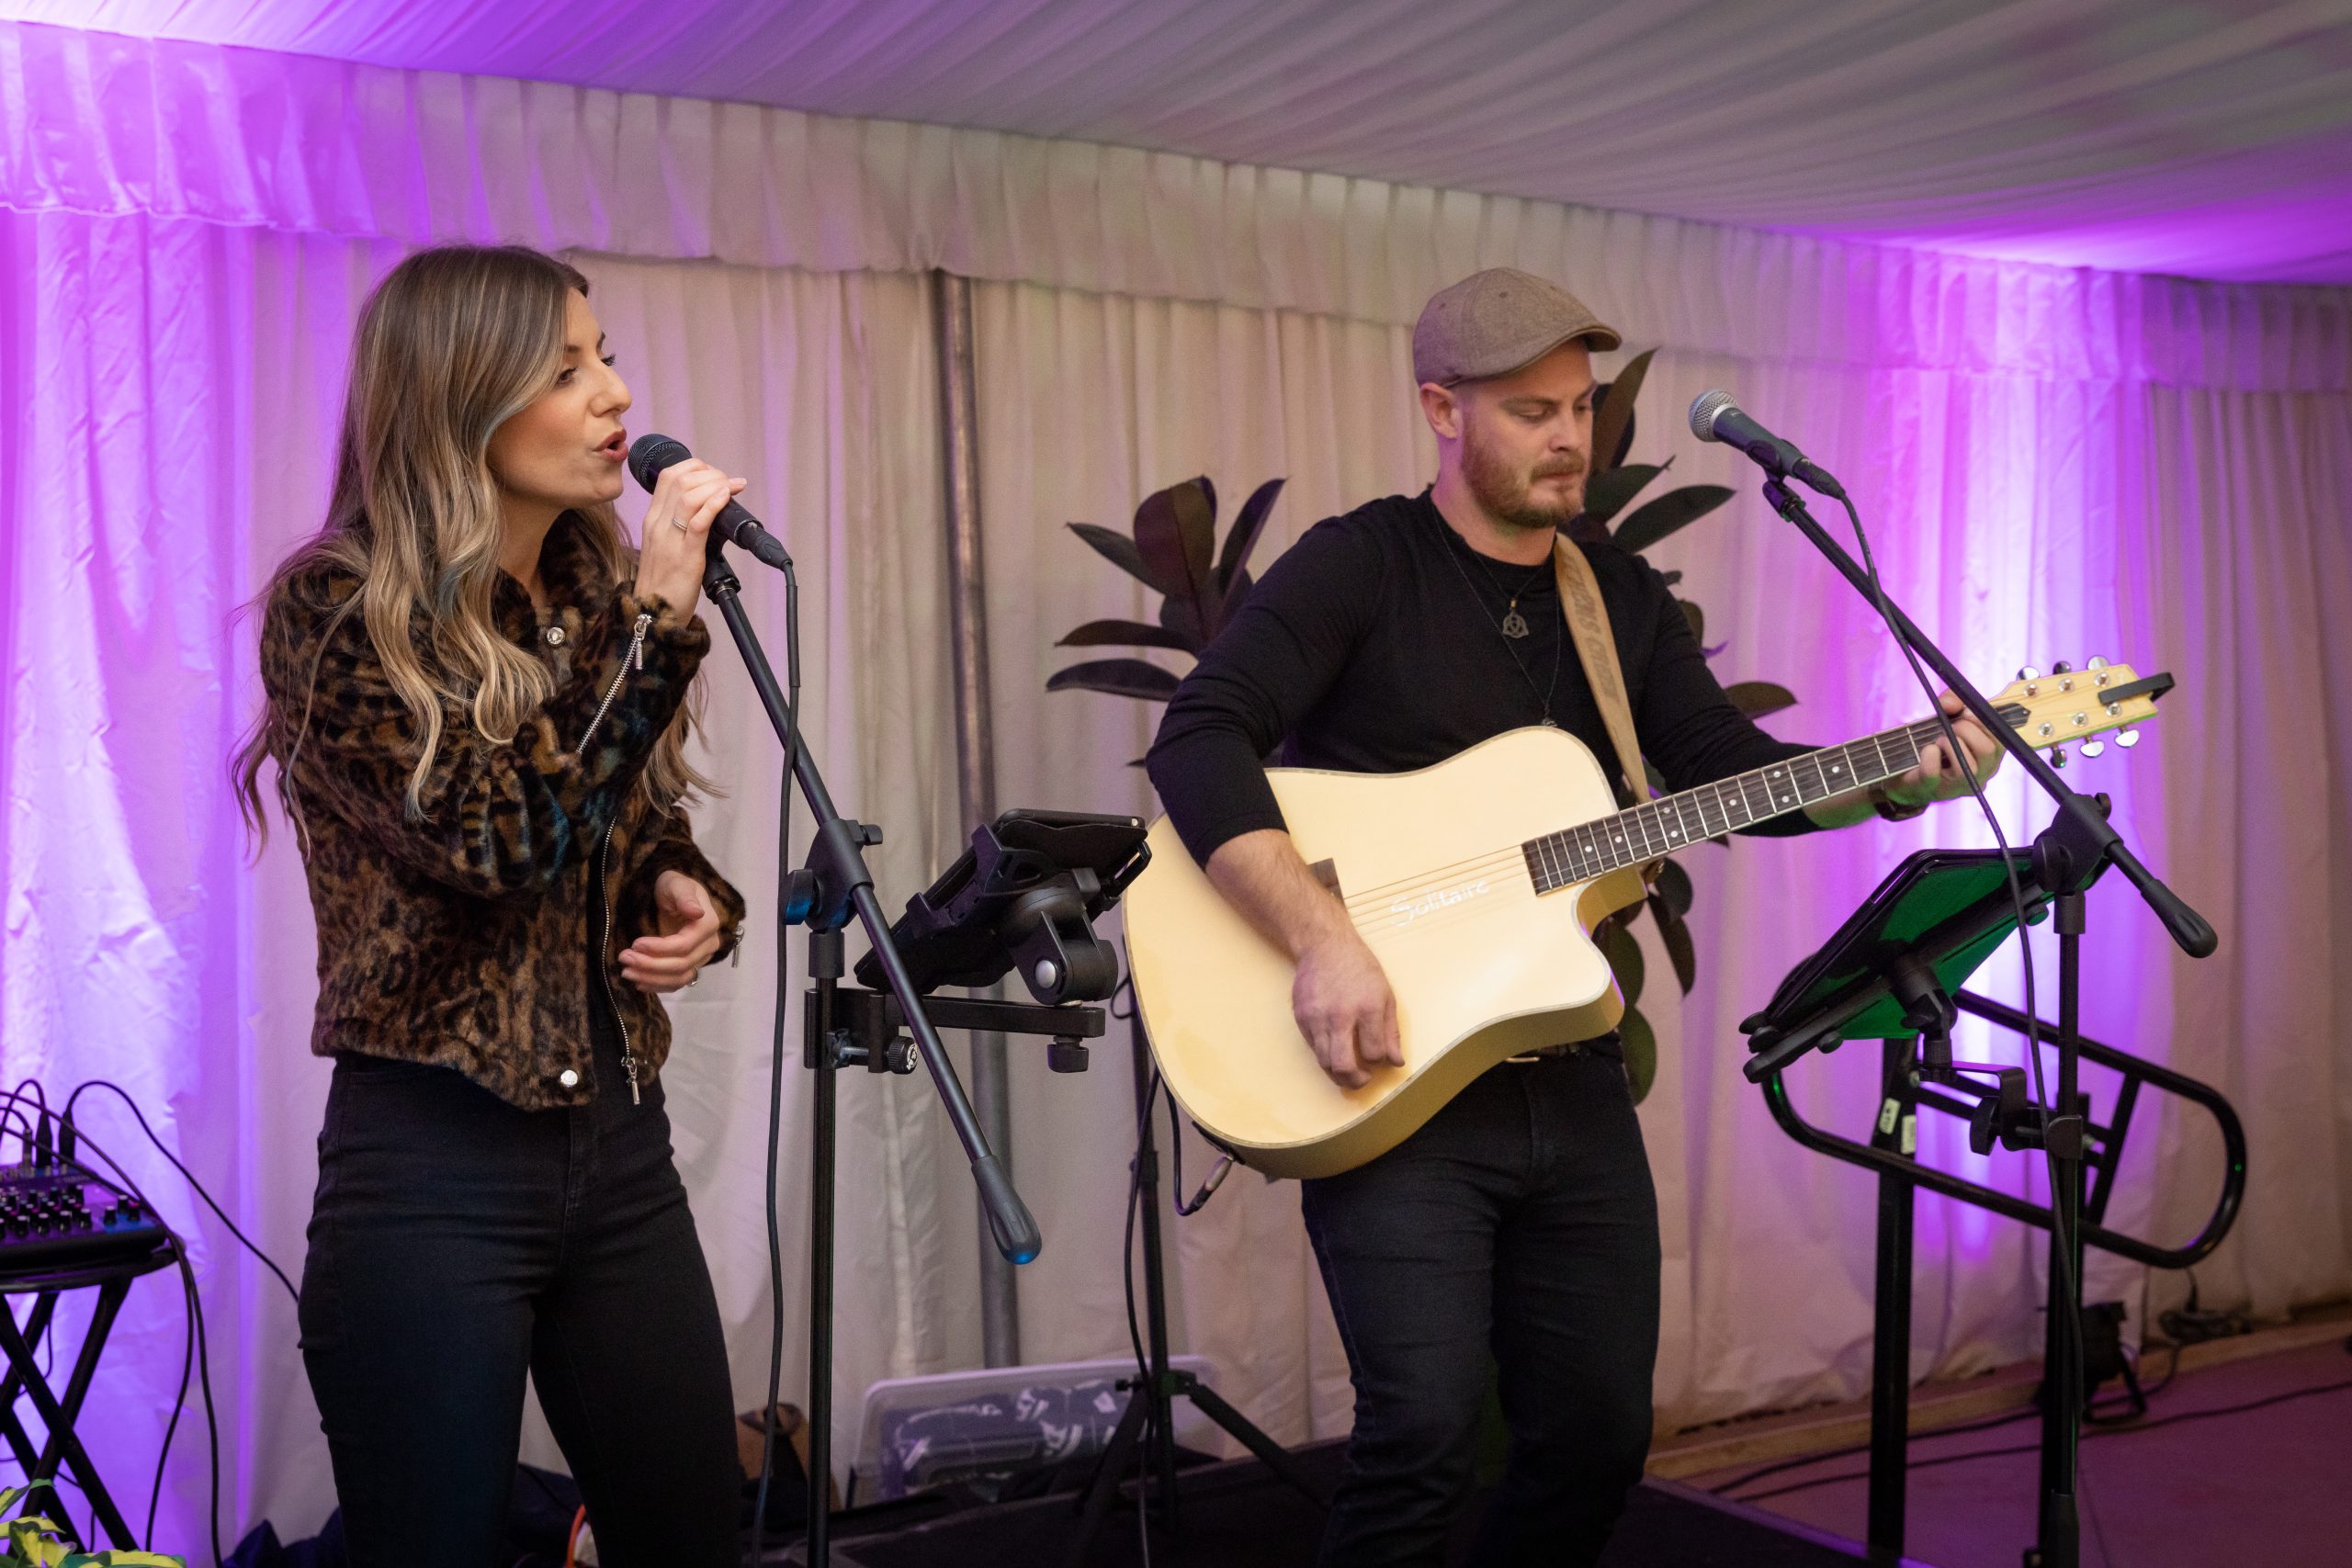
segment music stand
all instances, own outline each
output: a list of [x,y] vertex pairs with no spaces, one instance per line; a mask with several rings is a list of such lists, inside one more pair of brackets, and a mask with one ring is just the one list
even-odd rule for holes
[[[1904,861],[1823,947],[1784,978],[1767,1009],[1742,1022],[1753,1056],[1742,1070],[1759,1084],[1807,1050],[1833,1051],[1847,1039],[1920,1040],[1922,1077],[1981,1099],[1972,1128],[1972,1146],[1984,1154],[1996,1135],[2011,1148],[2040,1147],[2039,1125],[2024,1102],[2024,1068],[1951,1061],[1950,1032],[1958,1011],[1952,995],[2017,926],[2017,908],[1999,852],[1927,850]],[[2035,923],[2053,896],[2036,880],[2031,852],[2011,852],[2029,921]],[[1990,1077],[1996,1087],[1989,1092],[1978,1079]]]
[[[1911,1159],[1916,1123],[1905,1110],[1922,1101],[1959,1112],[1963,1109],[1922,1089],[1929,1082],[1975,1100],[1967,1114],[1973,1150],[2047,1148],[2056,1156],[2045,1356],[2041,1517],[2032,1562],[2065,1561],[2082,1390],[2075,1338],[2067,1326],[2080,1316],[2082,1243],[2078,1222],[2086,1117],[2074,1081],[2079,1012],[2079,953],[2088,876],[2046,833],[2030,852],[1928,850],[1908,856],[1822,949],[1786,976],[1769,1007],[1742,1022],[1754,1054],[1744,1074],[1774,1093],[1778,1073],[1806,1050],[1832,1051],[1849,1038],[1883,1041],[1883,1093],[1870,1147]],[[2009,889],[2013,869],[2030,924],[2056,903],[2061,954],[2058,1107],[2032,1103],[2022,1066],[1953,1062],[1950,1045],[1957,987],[2018,926],[2018,907]],[[1879,1185],[1868,1540],[1874,1553],[1900,1554],[1905,1530],[1914,1181],[1883,1168]],[[2073,1267],[2054,1267],[2062,1247]]]

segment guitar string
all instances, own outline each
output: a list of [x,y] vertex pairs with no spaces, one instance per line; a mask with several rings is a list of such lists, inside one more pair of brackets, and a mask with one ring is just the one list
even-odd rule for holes
[[[1493,850],[1411,876],[1364,889],[1346,897],[1342,902],[1351,909],[1364,901],[1388,902],[1408,891],[1420,891],[1484,869],[1496,869],[1524,859],[1524,842]],[[1916,743],[1936,729],[1935,720],[1928,720],[1904,728],[1904,733]],[[1692,792],[1685,792],[1681,795],[1658,797],[1651,806],[1677,800]],[[1628,863],[1640,863],[1641,860],[1663,858],[1663,853],[1657,856],[1644,855]],[[1583,822],[1563,831],[1594,825]],[[1611,817],[1622,817],[1630,813],[1619,812]],[[1594,820],[1604,822],[1613,818],[1604,818]],[[1751,817],[1749,821],[1767,819]],[[1545,839],[1555,835],[1539,835]]]
[[[1366,903],[1393,903],[1396,898],[1432,888],[1450,881],[1457,881],[1465,875],[1476,875],[1479,870],[1499,870],[1516,862],[1524,862],[1524,842],[1519,845],[1499,848],[1409,877],[1374,886],[1348,896],[1342,901],[1352,915],[1359,912],[1358,906]],[[1914,742],[1915,750],[1922,740],[1939,739],[1939,728],[1935,720],[1926,720],[1903,728],[1902,732]],[[1658,855],[1642,855],[1627,864],[1638,864],[1644,861],[1662,858],[1673,851],[1669,849]],[[1683,792],[1682,795],[1665,796],[1648,804],[1657,805],[1682,798],[1696,792]],[[1816,756],[1834,748],[1822,748],[1808,755]],[[1770,819],[1751,817],[1749,820]],[[1580,827],[1592,826],[1587,823],[1575,825]],[[1900,776],[1891,773],[1884,777]]]
[[[1483,870],[1500,869],[1524,858],[1524,842],[1487,852],[1402,879],[1367,888],[1346,896],[1341,902],[1353,914],[1358,912],[1358,906],[1366,902],[1386,903],[1413,892],[1424,891]],[[1926,720],[1902,728],[1900,732],[1913,741],[1916,750],[1921,740],[1939,736],[1939,727],[1936,720]],[[1679,795],[1659,797],[1649,805],[1657,805],[1680,799],[1696,792],[1683,792]],[[1806,756],[1816,756],[1834,748],[1823,748]],[[1640,860],[1665,858],[1661,856],[1644,856],[1631,863],[1640,863]],[[1574,824],[1566,831],[1592,823]],[[1619,812],[1611,816],[1624,816],[1630,813]],[[1768,819],[1750,817],[1749,821]],[[1611,817],[1594,819],[1606,822]],[[1538,835],[1545,839],[1555,835]]]

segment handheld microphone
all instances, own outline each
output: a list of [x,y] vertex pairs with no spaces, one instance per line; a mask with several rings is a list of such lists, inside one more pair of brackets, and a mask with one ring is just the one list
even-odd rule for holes
[[1838,479],[1805,457],[1795,446],[1774,435],[1741,410],[1728,393],[1718,389],[1703,392],[1690,408],[1689,422],[1693,434],[1703,441],[1723,443],[1739,448],[1777,479],[1795,478],[1824,495],[1843,501],[1845,493]]
[[[792,561],[783,543],[736,501],[730,497],[713,524],[714,532],[763,563],[779,570],[789,570]],[[649,434],[633,442],[628,452],[628,468],[641,487],[651,492],[661,472],[693,456],[682,442],[663,434]]]

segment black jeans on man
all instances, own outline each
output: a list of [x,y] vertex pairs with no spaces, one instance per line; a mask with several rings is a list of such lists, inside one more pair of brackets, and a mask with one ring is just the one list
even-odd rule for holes
[[1661,1267],[1654,1187],[1623,1069],[1611,1043],[1487,1071],[1399,1147],[1359,1168],[1303,1184],[1303,1209],[1347,1352],[1358,1399],[1348,1467],[1322,1544],[1324,1568],[1442,1563],[1448,1532],[1471,1491],[1475,1438],[1493,1359],[1512,1441],[1509,1466],[1478,1536],[1475,1562],[1568,1568],[1595,1562],[1643,1469],[1650,1436]]
[[354,1568],[503,1568],[509,1492],[516,1463],[527,1373],[580,1488],[606,1568],[736,1568],[741,1475],[733,1438],[729,1375],[713,1289],[672,1153],[660,1085],[632,1106],[608,1023],[594,1043],[599,1096],[588,1107],[526,1113],[445,1068],[355,1056],[338,1060],[329,1095],[300,1312],[304,1358],[327,1436]]

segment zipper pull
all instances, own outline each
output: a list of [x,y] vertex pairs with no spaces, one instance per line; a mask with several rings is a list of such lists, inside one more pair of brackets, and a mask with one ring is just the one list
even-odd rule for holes
[[640,671],[644,669],[643,643],[653,618],[650,614],[641,613],[635,618],[631,655],[635,669]]
[[641,1095],[638,1062],[633,1052],[625,1052],[623,1061],[625,1075],[629,1085],[632,1105],[641,1105]]

